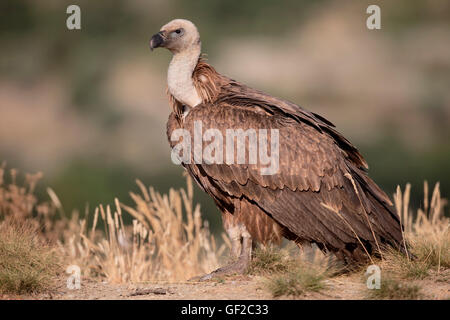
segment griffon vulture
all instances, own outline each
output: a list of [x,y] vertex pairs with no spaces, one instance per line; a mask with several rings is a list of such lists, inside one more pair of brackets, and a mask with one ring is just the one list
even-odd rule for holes
[[[167,132],[172,149],[176,144],[172,136],[176,129],[183,129],[194,134],[195,123],[201,121],[203,131],[212,128],[226,136],[226,130],[273,129],[278,130],[279,160],[278,170],[273,174],[262,174],[262,163],[222,163],[190,161],[194,155],[188,155],[181,163],[202,189],[210,195],[221,212],[224,226],[232,242],[232,253],[236,257],[236,261],[207,275],[202,279],[208,279],[215,275],[243,272],[251,259],[252,241],[263,243],[279,243],[283,237],[300,244],[305,243],[316,244],[321,250],[334,253],[336,257],[348,264],[366,261],[369,255],[379,255],[383,247],[390,246],[402,250],[402,235],[401,224],[389,198],[366,173],[368,165],[356,148],[338,132],[330,121],[293,103],[251,88],[219,73],[201,57],[201,42],[196,26],[188,20],[176,19],[163,26],[150,40],[151,49],[162,47],[170,50],[173,56],[168,69],[168,93],[172,110],[167,125]],[[245,151],[250,151],[250,139],[246,136]]]

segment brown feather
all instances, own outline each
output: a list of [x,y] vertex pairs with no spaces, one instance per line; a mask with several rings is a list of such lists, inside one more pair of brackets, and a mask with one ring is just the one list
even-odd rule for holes
[[[183,128],[191,132],[193,138],[193,122],[201,119],[204,131],[210,128],[219,129],[225,138],[225,129],[278,129],[280,134],[280,171],[273,175],[261,175],[261,164],[182,164],[196,181],[213,199],[223,214],[225,224],[243,223],[255,239],[261,242],[280,242],[281,235],[293,241],[316,243],[322,250],[329,250],[345,261],[358,261],[366,259],[365,251],[376,255],[377,243],[399,247],[401,242],[401,225],[388,197],[366,174],[367,164],[356,148],[336,130],[331,122],[288,101],[276,98],[241,84],[220,74],[201,58],[193,73],[194,86],[204,102],[192,109],[183,117],[183,106],[169,94],[173,112],[169,118],[167,130],[168,138],[176,128]],[[326,207],[337,211],[339,215]]]

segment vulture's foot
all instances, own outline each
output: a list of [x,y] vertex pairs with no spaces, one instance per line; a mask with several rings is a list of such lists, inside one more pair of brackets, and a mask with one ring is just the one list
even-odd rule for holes
[[246,271],[249,264],[249,260],[240,259],[236,261],[218,269],[210,273],[203,276],[192,279],[190,280],[204,281],[209,280],[223,276],[225,276],[237,274],[242,274]]
[[[208,274],[190,279],[190,281],[204,281],[209,280],[223,276],[231,275],[236,274],[244,274],[248,267],[251,261],[252,249],[252,241],[250,236],[242,236],[242,242],[240,248],[241,248],[241,252],[237,260]],[[237,245],[234,243],[232,243],[233,246],[232,253],[235,253],[234,249]],[[241,239],[238,240],[241,242]]]

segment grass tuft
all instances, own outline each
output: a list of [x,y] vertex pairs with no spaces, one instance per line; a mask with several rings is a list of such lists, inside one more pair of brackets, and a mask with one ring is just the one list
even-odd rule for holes
[[3,221],[0,225],[0,293],[5,294],[20,294],[41,292],[50,289],[59,267],[58,260],[55,252],[52,248],[42,241],[35,227],[28,223],[21,223],[13,222],[9,221]]
[[324,254],[318,249],[314,247],[308,248],[304,248],[294,254],[290,253],[289,247],[282,249],[268,246],[268,247],[255,250],[252,263],[249,269],[249,273],[260,275],[264,277],[263,283],[265,288],[271,293],[273,297],[288,296],[297,297],[311,291],[316,292],[325,288],[324,280],[334,275],[333,268],[330,267],[330,257]]
[[327,273],[311,265],[304,264],[288,272],[271,277],[266,282],[267,289],[272,293],[273,297],[288,296],[297,297],[309,291],[317,292],[325,288],[324,281],[327,277]]
[[271,246],[266,247],[258,248],[253,252],[251,263],[247,271],[248,274],[259,275],[265,275],[283,272],[287,272],[291,268],[293,263],[292,259],[287,251]]
[[380,289],[373,289],[369,290],[368,297],[369,299],[386,300],[418,300],[421,296],[420,291],[420,287],[416,285],[412,284],[404,283],[394,279],[382,279]]
[[383,270],[393,273],[402,278],[406,279],[410,279],[419,280],[424,279],[429,275],[432,264],[425,259],[415,258],[417,259],[408,259],[404,254],[397,251],[393,249],[390,249],[385,252],[385,260],[383,263]]

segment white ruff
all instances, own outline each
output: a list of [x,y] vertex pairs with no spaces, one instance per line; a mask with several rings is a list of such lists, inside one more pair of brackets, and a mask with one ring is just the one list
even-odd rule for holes
[[189,107],[194,107],[202,102],[202,100],[194,86],[192,78],[192,74],[200,56],[200,46],[198,45],[182,52],[176,53],[171,60],[168,70],[168,85],[169,91],[175,98],[177,100]]

